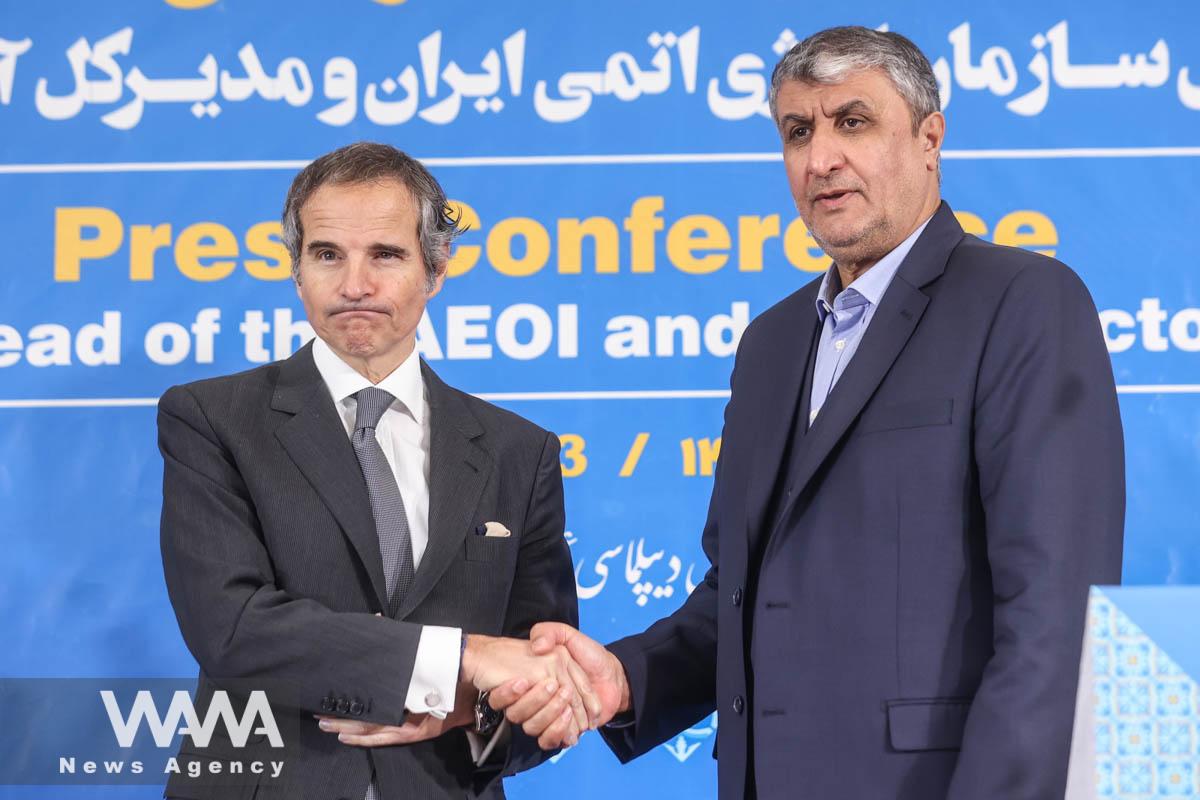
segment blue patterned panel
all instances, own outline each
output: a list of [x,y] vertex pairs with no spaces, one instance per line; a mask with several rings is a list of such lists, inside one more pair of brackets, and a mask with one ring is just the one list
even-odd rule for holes
[[1188,675],[1103,593],[1093,589],[1089,606],[1089,629],[1096,719],[1095,742],[1097,761],[1097,796],[1127,798],[1200,797],[1200,692],[1194,679]]

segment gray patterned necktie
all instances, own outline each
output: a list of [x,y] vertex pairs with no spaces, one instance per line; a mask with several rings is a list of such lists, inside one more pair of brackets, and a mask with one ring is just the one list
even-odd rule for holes
[[395,613],[412,582],[415,572],[410,530],[403,501],[393,472],[375,435],[377,426],[383,414],[395,399],[391,394],[377,387],[369,387],[356,392],[357,410],[355,429],[351,441],[365,479],[377,532],[384,570],[390,615]]
[[[385,576],[389,616],[395,613],[412,581],[415,573],[410,531],[403,501],[392,470],[375,435],[378,423],[395,398],[389,393],[377,387],[369,387],[356,392],[357,408],[355,428],[351,441],[365,479],[377,531]],[[378,800],[378,790],[373,775],[367,788],[364,800]]]

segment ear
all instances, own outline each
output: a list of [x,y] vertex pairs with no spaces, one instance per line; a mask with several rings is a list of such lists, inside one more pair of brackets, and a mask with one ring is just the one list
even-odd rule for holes
[[443,250],[443,267],[441,271],[435,279],[431,288],[427,293],[427,299],[432,298],[440,292],[444,284],[448,268],[448,263],[450,255],[450,246],[446,245]]
[[427,300],[432,298],[440,292],[444,284],[446,276],[446,269],[443,269],[437,276],[434,281],[432,286],[427,293]]
[[303,299],[303,296],[301,290],[301,279],[300,275],[301,271],[301,266],[299,261],[290,259],[290,252],[289,255],[291,276],[298,295]]
[[937,171],[940,158],[940,151],[945,135],[945,116],[940,112],[934,112],[926,117],[922,122],[917,136],[921,141],[925,156],[926,166],[929,171]]

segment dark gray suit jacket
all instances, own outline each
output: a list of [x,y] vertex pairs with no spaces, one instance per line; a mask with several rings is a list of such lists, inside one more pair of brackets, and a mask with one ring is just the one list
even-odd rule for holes
[[[550,618],[577,625],[577,602],[571,559],[566,541],[558,438],[530,422],[447,386],[422,362],[431,415],[429,544],[409,592],[393,620],[374,616],[387,608],[381,557],[364,478],[308,345],[288,360],[238,374],[171,388],[159,403],[159,444],[165,463],[161,543],[166,583],[185,642],[201,667],[197,701],[202,714],[213,689],[228,686],[240,697],[252,685],[266,690],[287,744],[282,756],[258,735],[245,750],[233,748],[221,729],[203,755],[186,738],[183,749],[188,759],[285,759],[280,780],[172,776],[166,794],[186,798],[271,797],[362,800],[373,769],[382,799],[502,796],[498,776],[534,766],[544,756],[519,730],[496,762],[475,768],[463,730],[412,746],[363,749],[340,744],[334,735],[320,732],[312,715],[322,712],[390,725],[400,724],[422,624],[454,626],[476,634],[523,636],[534,623]],[[483,537],[475,529],[490,520],[509,527],[512,538]]]
[[855,355],[809,430],[803,424],[819,323],[814,304],[817,280],[757,317],[740,342],[703,546],[713,567],[680,610],[646,632],[611,645],[629,673],[637,723],[604,734],[622,760],[642,753],[719,708],[719,793],[723,800],[740,799],[749,784],[764,798],[876,800],[1059,800],[1063,797],[1088,586],[1120,581],[1124,502],[1123,441],[1112,372],[1091,298],[1076,274],[1054,260],[966,236],[944,203],[903,261]]

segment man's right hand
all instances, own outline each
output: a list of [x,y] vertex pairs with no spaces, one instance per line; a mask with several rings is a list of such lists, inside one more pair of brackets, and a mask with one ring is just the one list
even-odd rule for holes
[[565,647],[550,645],[533,652],[530,641],[471,634],[467,638],[462,660],[462,678],[481,690],[493,691],[500,685],[515,685],[519,680],[528,694],[540,699],[537,736],[543,749],[575,744],[582,733],[590,728],[589,719],[601,713],[601,704],[591,687],[585,671],[575,663]]
[[[533,652],[540,655],[554,652],[564,646],[571,658],[584,671],[598,705],[592,707],[591,727],[607,724],[616,714],[629,711],[631,707],[630,693],[624,668],[618,659],[597,642],[568,625],[549,622],[535,625],[530,634]],[[544,750],[559,747],[568,742],[555,738],[555,729],[544,710],[547,705],[546,693],[519,681],[509,681],[490,691],[489,702],[493,708],[504,711],[510,722],[521,725],[528,735],[538,737],[539,744]]]

